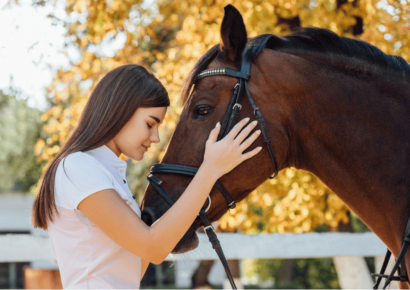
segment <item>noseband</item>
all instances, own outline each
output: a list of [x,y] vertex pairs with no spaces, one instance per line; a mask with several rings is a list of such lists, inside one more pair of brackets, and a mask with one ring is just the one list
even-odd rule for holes
[[[238,78],[238,81],[234,88],[233,94],[222,122],[220,132],[217,139],[218,141],[226,136],[237,122],[239,113],[242,107],[241,103],[245,90],[253,108],[254,114],[257,118],[259,124],[269,153],[274,167],[274,175],[269,178],[272,179],[276,177],[278,173],[278,168],[277,163],[268,134],[264,119],[258,108],[255,104],[248,89],[248,83],[250,76],[250,71],[251,57],[249,52],[253,47],[249,45],[245,50],[243,54],[243,59],[240,71],[227,68],[213,68],[204,70],[197,75],[195,82],[202,78],[218,75],[221,75]],[[184,165],[168,164],[155,164],[150,168],[150,173],[147,178],[150,183],[171,207],[175,201],[161,188],[162,180],[154,174],[177,174],[194,177],[199,168]],[[198,215],[201,219],[206,233],[221,261],[225,269],[228,278],[233,289],[237,289],[227,263],[220,244],[217,238],[213,227],[205,212],[210,208],[211,199],[208,195],[209,204],[206,210],[202,209]],[[218,180],[214,186],[218,189],[227,201],[228,208],[232,209],[236,207],[235,201],[231,197],[229,193]],[[262,45],[266,46],[266,42]]]

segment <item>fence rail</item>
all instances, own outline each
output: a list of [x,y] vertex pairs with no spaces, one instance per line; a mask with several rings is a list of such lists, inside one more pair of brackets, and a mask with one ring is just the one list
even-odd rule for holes
[[[227,259],[260,258],[311,258],[343,256],[377,256],[385,254],[386,247],[374,233],[369,232],[367,233],[314,233],[292,234],[263,234],[253,235],[225,233],[219,233],[218,236]],[[0,262],[11,262],[34,261],[42,260],[54,262],[55,258],[49,237],[19,234],[7,234],[0,236]],[[198,234],[200,244],[198,248],[192,251],[182,255],[169,255],[166,260],[211,260],[218,259],[216,254],[209,243],[205,234]]]

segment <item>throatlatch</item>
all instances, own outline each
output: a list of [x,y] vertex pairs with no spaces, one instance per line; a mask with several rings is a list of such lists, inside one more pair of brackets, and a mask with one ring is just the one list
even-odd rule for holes
[[[409,217],[405,230],[403,234],[402,245],[399,255],[396,261],[390,274],[388,275],[384,274],[388,263],[391,256],[391,251],[388,249],[382,266],[380,274],[372,273],[371,276],[377,277],[377,281],[373,287],[373,289],[377,289],[382,279],[385,278],[386,280],[383,289],[386,289],[392,281],[410,282],[407,275],[407,271],[402,269],[406,269],[405,265],[405,261],[404,257],[410,245],[410,219]],[[394,276],[394,274],[397,270],[399,276]]]

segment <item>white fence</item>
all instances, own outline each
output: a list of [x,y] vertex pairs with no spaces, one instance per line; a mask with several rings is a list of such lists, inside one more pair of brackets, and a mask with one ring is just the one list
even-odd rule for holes
[[[218,236],[227,259],[261,258],[265,259],[272,258],[311,258],[345,256],[377,256],[385,254],[387,248],[374,233],[315,233],[293,234],[265,234],[251,235],[241,234],[219,233]],[[55,259],[49,238],[44,236],[39,236],[16,234],[7,234],[0,236],[0,262],[14,262],[43,260],[48,261],[54,261]],[[214,260],[218,258],[207,238],[205,234],[199,234],[200,246],[195,250],[183,255],[169,255],[166,260]]]
[[[227,258],[231,259],[254,258],[302,258],[348,256],[379,256],[385,253],[386,247],[374,233],[315,233],[293,234],[265,234],[253,235],[221,233],[218,236]],[[33,195],[1,194],[0,199],[0,231],[27,231],[34,235],[0,235],[0,262],[32,261],[39,260],[51,261],[55,259],[47,232],[32,227],[30,221],[31,207],[34,199]],[[199,234],[200,244],[199,248],[185,255],[170,255],[167,260],[188,260],[216,259],[218,258],[204,234]]]
[[[380,269],[381,255],[385,255],[386,247],[374,233],[315,233],[293,234],[264,234],[254,235],[219,233],[218,236],[227,259],[262,258],[312,258],[333,257],[342,288],[370,288],[372,283],[370,275],[362,257],[376,257],[376,270]],[[34,197],[29,195],[3,194],[0,197],[0,231],[7,232],[24,231],[32,234],[10,234],[0,235],[0,263],[31,262],[33,267],[42,268],[57,268],[57,266],[51,244],[46,231],[32,228],[30,221],[31,208]],[[199,234],[200,246],[191,252],[181,255],[168,255],[167,260],[177,261],[176,266],[181,277],[177,276],[177,284],[182,287],[189,287],[188,281],[193,268],[185,269],[184,265],[190,260],[197,260],[218,259],[205,234]],[[184,276],[185,282],[178,282]],[[398,283],[394,283],[391,288],[395,288]]]
[[[264,234],[254,235],[219,233],[218,236],[227,259],[262,258],[314,258],[333,257],[342,288],[348,289],[371,288],[372,282],[369,272],[362,257],[367,256],[380,256],[385,253],[386,247],[374,233],[315,233],[293,234]],[[30,262],[46,261],[56,263],[49,238],[45,236],[39,236],[19,234],[0,235],[0,262]],[[200,243],[198,248],[186,254],[180,255],[168,255],[167,260],[177,261],[218,259],[205,234],[199,234]],[[181,286],[189,286],[189,280],[177,276],[177,283]],[[183,269],[183,265],[177,266],[181,270],[188,273],[182,274],[189,277],[193,269]],[[376,262],[376,267],[380,270],[380,262]],[[392,288],[397,288],[394,284]]]

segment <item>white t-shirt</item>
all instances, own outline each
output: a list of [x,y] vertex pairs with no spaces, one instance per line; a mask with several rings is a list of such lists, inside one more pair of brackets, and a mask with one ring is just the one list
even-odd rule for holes
[[95,149],[85,152],[77,152],[69,154],[59,164],[56,172],[55,187],[55,200],[60,216],[55,215],[52,223],[48,222],[48,231],[50,239],[59,267],[63,288],[122,288],[135,289],[139,288],[141,276],[141,259],[116,243],[103,232],[76,207],[86,197],[96,192],[106,189],[113,188],[136,213],[141,217],[141,212],[126,182],[126,171],[127,163],[119,158],[111,149],[104,145]]

